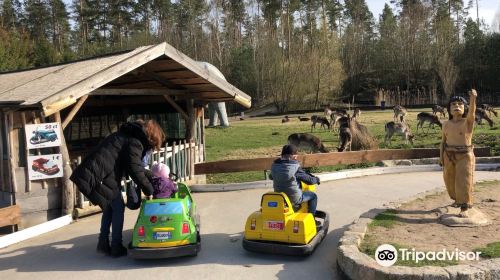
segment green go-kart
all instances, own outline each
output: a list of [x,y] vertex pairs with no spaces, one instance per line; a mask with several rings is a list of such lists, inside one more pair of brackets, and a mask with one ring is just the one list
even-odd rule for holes
[[177,183],[178,190],[172,198],[144,200],[142,202],[139,215],[134,228],[132,239],[129,245],[129,255],[134,258],[141,259],[147,259],[168,258],[184,256],[195,256],[201,250],[199,216],[189,188],[184,183]]

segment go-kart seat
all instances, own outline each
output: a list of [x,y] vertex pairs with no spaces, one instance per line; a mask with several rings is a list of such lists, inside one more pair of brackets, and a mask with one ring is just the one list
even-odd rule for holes
[[274,216],[276,215],[280,216],[284,214],[284,209],[289,207],[284,197],[284,194],[274,192],[270,192],[263,195],[261,203],[262,214],[265,215],[270,215]]

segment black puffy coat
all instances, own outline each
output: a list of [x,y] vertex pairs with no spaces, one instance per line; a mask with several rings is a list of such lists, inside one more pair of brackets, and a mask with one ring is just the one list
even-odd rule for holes
[[148,178],[151,174],[142,166],[142,159],[147,150],[151,149],[142,125],[136,122],[130,122],[121,126],[118,132],[113,133],[104,139],[84,160],[73,172],[70,178],[77,186],[80,191],[94,204],[98,205],[103,209],[107,208],[111,201],[121,195],[121,180],[125,173],[129,175],[136,184],[141,188],[145,195],[151,195],[153,192],[153,187]]

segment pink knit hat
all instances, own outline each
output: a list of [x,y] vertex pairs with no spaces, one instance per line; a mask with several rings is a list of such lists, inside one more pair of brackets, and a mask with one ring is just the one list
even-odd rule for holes
[[170,170],[168,166],[163,163],[160,163],[154,162],[152,166],[152,172],[154,176],[164,178],[169,178]]

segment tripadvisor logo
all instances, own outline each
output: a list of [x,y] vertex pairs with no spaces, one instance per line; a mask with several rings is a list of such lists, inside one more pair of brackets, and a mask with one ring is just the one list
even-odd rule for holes
[[376,250],[375,255],[375,259],[378,264],[382,266],[387,267],[392,266],[397,260],[398,253],[395,247],[389,244],[384,244],[379,246]]
[[398,258],[403,261],[412,261],[416,263],[423,261],[478,261],[480,256],[481,252],[467,252],[456,249],[451,251],[444,249],[437,251],[424,252],[415,250],[415,248],[410,249],[402,248],[398,250],[393,246],[389,244],[382,244],[376,250],[375,255],[375,259],[378,264],[382,266],[387,267],[394,265],[398,259]]

